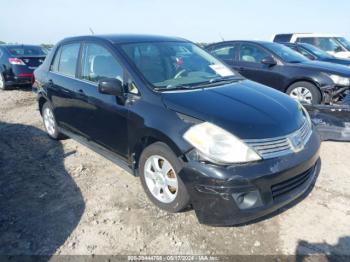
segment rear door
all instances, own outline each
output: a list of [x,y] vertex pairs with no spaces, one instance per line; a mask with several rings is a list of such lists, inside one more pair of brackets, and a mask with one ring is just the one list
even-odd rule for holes
[[47,85],[48,95],[51,99],[54,109],[55,116],[59,126],[64,128],[72,132],[82,135],[82,133],[76,125],[76,120],[78,117],[77,105],[79,97],[77,96],[78,92],[77,85],[80,81],[77,77],[77,68],[81,44],[78,42],[71,42],[73,43],[62,44],[57,50],[48,74],[48,83]]
[[128,149],[128,136],[127,123],[128,111],[124,103],[118,97],[111,95],[103,94],[98,91],[98,81],[104,78],[114,78],[118,79],[124,83],[125,75],[125,71],[118,58],[112,50],[100,43],[87,42],[83,45],[81,63],[79,74],[80,81],[77,83],[78,95],[77,109],[79,117],[76,121],[77,124],[87,138],[101,145],[122,156],[126,156]]

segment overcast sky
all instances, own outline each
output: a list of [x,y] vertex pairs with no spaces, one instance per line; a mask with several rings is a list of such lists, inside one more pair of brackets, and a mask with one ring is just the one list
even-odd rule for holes
[[196,42],[211,42],[220,41],[222,37],[226,40],[235,39],[254,39],[269,40],[274,33],[295,32],[335,33],[350,38],[350,0],[293,0],[287,1],[267,0],[155,0],[31,0],[1,0],[0,23],[0,40],[7,42],[30,43],[34,44],[47,43],[54,43],[67,36],[90,34],[89,27],[97,34],[108,33],[138,33],[180,36]]

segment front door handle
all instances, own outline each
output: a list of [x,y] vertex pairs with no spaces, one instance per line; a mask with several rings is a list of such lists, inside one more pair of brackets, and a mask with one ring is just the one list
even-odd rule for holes
[[79,89],[78,92],[82,94],[86,94],[85,93],[83,89]]

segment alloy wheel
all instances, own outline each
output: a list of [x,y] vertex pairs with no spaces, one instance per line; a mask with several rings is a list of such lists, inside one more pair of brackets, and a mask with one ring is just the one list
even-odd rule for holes
[[53,113],[51,109],[47,107],[44,111],[43,114],[44,125],[45,125],[47,131],[50,136],[54,136],[56,131],[56,126],[54,117]]
[[300,102],[304,102],[310,104],[312,103],[312,94],[307,88],[303,87],[296,87],[290,92],[290,96],[295,99],[299,100]]
[[167,159],[163,157],[156,155],[152,155],[146,160],[144,170],[145,181],[148,188],[152,195],[159,201],[163,203],[171,203],[176,198],[178,190],[178,181],[176,173],[174,169]]

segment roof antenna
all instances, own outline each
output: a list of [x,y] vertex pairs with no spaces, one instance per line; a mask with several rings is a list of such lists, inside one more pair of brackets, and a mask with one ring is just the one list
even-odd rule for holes
[[223,36],[222,36],[220,32],[219,34],[220,39],[221,37],[221,41],[225,41]]
[[94,32],[90,26],[89,29],[92,35],[94,35]]

